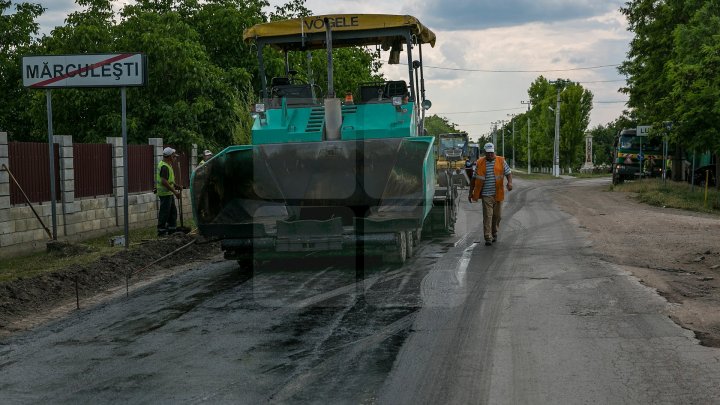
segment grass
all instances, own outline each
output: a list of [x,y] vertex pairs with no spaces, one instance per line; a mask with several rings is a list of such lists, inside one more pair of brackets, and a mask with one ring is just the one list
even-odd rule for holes
[[693,192],[691,185],[685,182],[676,182],[668,180],[665,185],[660,179],[644,179],[610,186],[610,191],[615,191],[637,193],[637,199],[642,202],[655,206],[675,208],[692,211],[708,213],[720,215],[720,195],[714,187],[708,188],[707,203],[705,201],[705,188],[696,185]]
[[610,173],[585,173],[575,172],[569,175],[572,176],[576,178],[597,178],[610,177],[613,175]]
[[[111,236],[123,235],[123,231],[121,230],[107,235],[91,239],[75,244],[85,252],[67,256],[63,256],[57,253],[41,252],[33,253],[29,255],[10,258],[3,258],[0,262],[0,283],[21,278],[26,278],[56,271],[71,266],[81,266],[95,261],[104,256],[109,256],[123,250],[125,247],[111,247],[109,241]],[[140,245],[141,241],[158,239],[156,227],[139,228],[130,231],[130,244],[129,249],[133,249]],[[192,220],[185,220],[185,226],[194,227]]]

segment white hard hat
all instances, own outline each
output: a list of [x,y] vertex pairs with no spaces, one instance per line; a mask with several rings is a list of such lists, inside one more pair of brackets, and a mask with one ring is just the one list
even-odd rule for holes
[[209,150],[205,150],[203,153],[204,156],[210,156],[214,154]]
[[484,145],[484,149],[486,153],[494,153],[495,151],[495,149],[493,143],[487,143]]
[[170,147],[167,147],[163,149],[163,156],[168,157],[176,153],[176,150]]

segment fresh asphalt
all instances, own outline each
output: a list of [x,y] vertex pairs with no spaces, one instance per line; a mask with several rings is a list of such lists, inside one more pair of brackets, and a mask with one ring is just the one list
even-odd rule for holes
[[499,242],[488,248],[482,244],[480,205],[462,201],[455,237],[423,241],[412,258],[403,268],[387,267],[377,262],[333,259],[266,263],[249,279],[234,262],[212,262],[22,334],[0,341],[0,398],[3,403],[348,403],[427,404],[514,403],[720,403],[720,350],[700,346],[691,333],[675,325],[663,312],[669,304],[629,275],[598,258],[573,219],[552,204],[552,193],[565,192],[575,179],[531,184],[518,179],[504,206]]

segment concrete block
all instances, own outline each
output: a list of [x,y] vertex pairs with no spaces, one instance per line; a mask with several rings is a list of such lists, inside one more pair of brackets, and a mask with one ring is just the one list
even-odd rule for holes
[[58,144],[62,147],[68,146],[72,146],[73,142],[72,137],[71,135],[54,135],[53,138],[53,142]]
[[7,234],[11,233],[16,232],[16,223],[19,221],[6,221],[8,222],[4,222],[0,223],[0,234]]
[[91,221],[96,219],[96,214],[97,210],[91,210],[86,212],[86,216],[87,220]]
[[[32,241],[40,241],[45,240],[48,238],[47,233],[43,230],[45,229],[38,229],[40,230],[36,230],[31,233],[32,239]],[[62,231],[58,230],[59,234]]]
[[138,221],[138,215],[136,214],[129,214],[129,222],[132,223],[137,223]]
[[11,216],[10,209],[0,209],[0,223],[4,222],[9,221],[11,220]]
[[67,230],[67,234],[70,235],[74,235],[78,234],[82,232],[82,224],[80,223],[76,223],[74,224],[68,224],[66,228]]
[[[24,223],[24,229],[21,231],[26,231],[38,229],[42,229],[43,228],[41,223],[36,219],[38,218],[32,218],[28,219],[15,221],[16,225],[20,223]],[[45,221],[43,220],[45,225],[49,227],[49,229],[52,225],[52,224],[51,220]],[[20,232],[20,230],[17,231]]]
[[65,204],[65,210],[66,214],[74,214],[80,211],[81,211],[81,206],[80,201],[74,201]]
[[0,144],[0,158],[7,158],[9,155],[9,148],[7,144]]
[[8,183],[0,183],[0,196],[9,196],[10,194],[10,184]]
[[21,239],[17,236],[19,234],[15,233],[12,233],[14,234],[10,234],[0,235],[0,246],[5,247],[14,245],[20,243]]
[[29,218],[33,216],[33,214],[30,208],[31,207],[23,206],[17,206],[19,207],[15,207],[11,208],[11,216],[12,220],[17,220]]
[[[8,141],[7,132],[0,132],[0,144],[7,144]],[[151,139],[153,139],[152,137]]]
[[114,208],[116,205],[115,197],[111,197],[113,198],[108,198],[107,207],[110,208]]
[[6,196],[0,196],[0,210],[10,208],[10,196],[8,195]]
[[61,159],[66,160],[72,160],[74,156],[74,150],[71,145],[70,147],[64,147],[60,148],[61,158]]
[[90,198],[86,198],[81,200],[80,199],[81,205],[81,210],[84,212],[97,208],[97,204],[95,199]]
[[61,190],[65,192],[68,192],[73,191],[74,193],[74,188],[75,184],[73,179],[65,179],[65,180],[61,182]]
[[75,199],[74,192],[74,190],[70,191],[67,191],[62,194],[64,204],[66,205],[66,213],[67,211],[67,205],[68,203],[72,203]]
[[[29,220],[19,220],[21,221],[8,222],[10,223],[14,223],[15,225],[15,232],[22,232],[27,230],[27,221]],[[2,223],[0,223],[0,226],[2,226]]]
[[101,220],[97,219],[94,220],[90,221],[89,221],[91,225],[93,230],[103,229],[101,227]]
[[8,172],[6,171],[0,171],[0,184],[4,183],[8,183],[8,185],[10,181],[10,177]]
[[123,167],[123,160],[121,156],[115,156],[113,159],[113,163],[114,167]]

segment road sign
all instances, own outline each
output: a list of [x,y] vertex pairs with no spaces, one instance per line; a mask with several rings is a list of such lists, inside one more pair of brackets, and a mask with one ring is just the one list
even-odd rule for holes
[[146,57],[139,53],[126,53],[122,54],[96,54],[74,55],[24,56],[22,60],[22,67],[23,85],[27,87],[44,89],[57,88],[87,87],[115,87],[144,86],[147,80]]
[[648,136],[651,126],[637,126],[636,131],[636,135],[639,136]]

